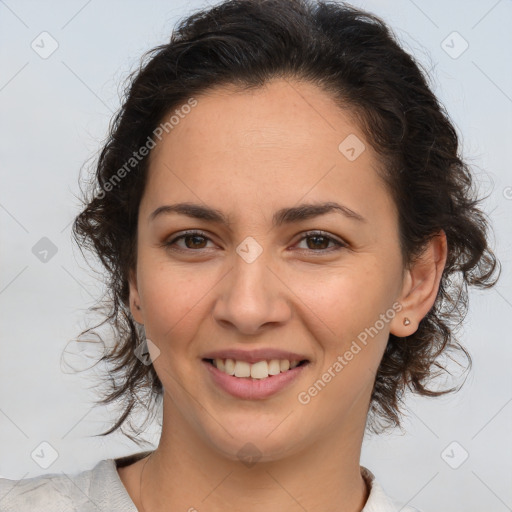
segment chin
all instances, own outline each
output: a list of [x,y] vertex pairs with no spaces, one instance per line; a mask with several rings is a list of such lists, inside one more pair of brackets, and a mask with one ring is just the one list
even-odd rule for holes
[[283,424],[276,428],[283,418],[273,422],[273,426],[269,427],[265,423],[265,427],[247,418],[245,422],[227,422],[222,424],[226,430],[219,426],[210,434],[208,442],[214,449],[227,459],[242,461],[257,461],[262,462],[279,460],[298,451],[302,440],[297,438],[297,429],[286,428]]

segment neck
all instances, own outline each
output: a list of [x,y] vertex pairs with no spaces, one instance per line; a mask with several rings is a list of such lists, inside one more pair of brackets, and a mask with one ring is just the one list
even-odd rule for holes
[[[351,427],[351,431],[342,431],[335,435],[323,435],[312,445],[292,455],[275,460],[254,463],[231,460],[205,444],[190,428],[179,428],[178,416],[173,410],[172,421],[166,421],[166,412],[164,403],[164,426],[158,448],[138,467],[138,474],[142,476],[142,488],[137,477],[137,489],[131,496],[140,512],[160,512],[171,510],[224,512],[231,510],[248,510],[255,512],[274,510],[292,511],[321,510],[328,512],[361,512],[368,498],[369,491],[361,474],[359,463],[363,429]],[[141,489],[142,503],[138,497]],[[171,423],[172,429],[164,428]],[[330,442],[321,442],[326,438]]]

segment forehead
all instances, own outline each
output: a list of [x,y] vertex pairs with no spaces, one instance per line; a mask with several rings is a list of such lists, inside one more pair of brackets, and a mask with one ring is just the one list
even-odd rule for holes
[[281,205],[289,206],[300,201],[339,201],[366,217],[394,207],[378,174],[379,158],[366,141],[359,127],[351,119],[351,112],[340,108],[327,93],[309,83],[277,79],[260,88],[244,92],[231,86],[216,88],[196,97],[197,105],[187,111],[169,132],[164,134],[151,154],[148,179],[144,201],[146,210],[166,203],[185,199],[204,202],[222,209],[226,206],[259,205],[259,209],[275,208]]

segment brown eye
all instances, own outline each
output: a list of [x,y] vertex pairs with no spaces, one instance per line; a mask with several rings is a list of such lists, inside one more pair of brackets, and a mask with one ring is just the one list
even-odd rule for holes
[[329,245],[329,240],[328,238],[324,236],[314,235],[315,236],[311,236],[307,237],[308,243],[308,248],[313,249],[326,249]]
[[204,248],[205,239],[206,238],[199,235],[187,235],[183,237],[183,239],[187,248],[193,249]]
[[[306,250],[319,253],[326,252],[331,252],[347,246],[348,245],[336,239],[321,232],[311,232],[306,234],[300,241],[301,242],[306,241]],[[329,246],[330,244],[333,244],[330,249]]]
[[[200,232],[188,232],[176,237],[169,241],[164,244],[167,247],[176,248],[180,250],[196,250],[207,249],[206,245],[210,239]],[[183,245],[180,245],[176,242],[183,240]]]

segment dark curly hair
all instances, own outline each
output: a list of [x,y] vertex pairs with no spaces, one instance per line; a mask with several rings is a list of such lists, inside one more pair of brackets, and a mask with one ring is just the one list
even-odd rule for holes
[[[423,68],[401,48],[391,30],[379,18],[348,5],[330,1],[294,0],[230,0],[196,12],[179,22],[168,43],[146,52],[139,68],[129,76],[123,104],[111,123],[109,134],[99,156],[90,188],[83,195],[83,209],[73,223],[73,236],[80,248],[92,249],[104,265],[108,282],[107,291],[94,309],[103,311],[103,321],[95,327],[107,324],[115,330],[114,344],[104,344],[103,362],[108,365],[107,388],[98,404],[121,403],[124,410],[113,426],[101,436],[119,430],[136,442],[141,430],[134,430],[129,415],[141,406],[148,414],[157,409],[149,404],[161,400],[164,389],[152,365],[144,364],[133,352],[144,341],[140,326],[130,314],[128,277],[136,266],[137,218],[148,170],[148,155],[141,156],[165,119],[196,95],[221,85],[234,85],[243,90],[260,87],[275,77],[305,81],[317,85],[353,116],[384,164],[381,174],[399,210],[400,245],[405,267],[409,267],[436,233],[443,229],[447,236],[448,254],[435,303],[413,334],[402,339],[390,334],[375,380],[365,427],[376,434],[400,425],[402,395],[407,388],[420,395],[437,396],[460,389],[430,390],[426,385],[436,377],[450,372],[440,358],[454,352],[464,354],[471,369],[471,356],[453,335],[467,313],[469,285],[488,289],[497,282],[502,266],[488,245],[489,220],[480,207],[470,170],[459,154],[458,136],[448,116],[430,89]],[[137,437],[133,437],[122,428],[126,420]]]

